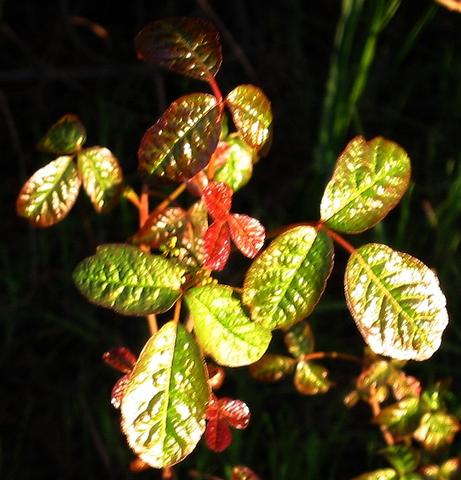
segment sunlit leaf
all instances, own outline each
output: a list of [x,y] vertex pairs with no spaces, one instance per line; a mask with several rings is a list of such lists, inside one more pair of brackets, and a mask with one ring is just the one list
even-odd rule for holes
[[212,24],[205,20],[197,18],[174,17],[153,22],[141,30],[135,38],[135,46],[138,57],[146,62],[158,64],[180,74],[187,75],[197,79],[206,81],[217,73],[222,62],[222,55],[219,34]]
[[333,175],[326,188],[320,207],[322,220],[330,227],[336,230],[347,233],[359,233],[372,227],[386,216],[399,202],[408,187],[411,171],[410,161],[405,151],[398,145],[381,137],[377,137],[367,142],[364,138],[359,136],[354,138],[346,147],[338,159]]
[[248,427],[251,415],[248,406],[241,400],[224,397],[219,399],[218,400],[218,407],[221,415],[233,428],[240,429],[244,429]]
[[95,209],[99,213],[106,212],[113,208],[120,196],[122,189],[123,175],[119,163],[111,151],[103,147],[91,147],[83,150],[78,154],[78,166],[79,174],[82,180],[83,186],[91,201]]
[[16,210],[18,215],[25,218],[34,225],[40,227],[46,227],[54,225],[66,217],[76,201],[79,191],[81,182],[75,165],[71,156],[62,156],[51,162],[34,173],[24,185],[19,193],[16,204]]
[[187,293],[185,298],[194,322],[194,331],[198,341],[204,351],[212,356],[218,364],[235,367],[247,365],[256,361],[264,354],[269,344],[271,337],[271,332],[251,321],[245,313],[239,300],[233,296],[232,288],[221,285],[212,285],[190,289]]
[[375,353],[398,359],[426,360],[440,347],[442,333],[449,321],[445,305],[446,301],[435,274],[419,260],[405,253],[395,251],[385,245],[377,244],[368,244],[361,247],[350,256],[345,273],[345,291],[348,307],[365,341]]
[[115,409],[119,409],[124,396],[128,385],[130,380],[130,374],[126,374],[117,380],[111,392],[111,403]]
[[221,156],[222,166],[216,168],[214,179],[218,182],[223,182],[230,186],[234,192],[238,190],[248,183],[252,175],[253,167],[256,157],[255,151],[253,150],[245,143],[238,138],[232,138],[225,141],[227,146]]
[[50,128],[45,135],[40,141],[37,147],[42,150],[51,153],[62,155],[74,153],[79,150],[86,140],[86,132],[85,128],[78,118],[78,117],[72,114],[67,114],[62,117],[54,124]]
[[294,385],[299,392],[306,395],[314,395],[324,393],[328,391],[332,384],[328,378],[328,371],[325,367],[309,362],[301,361],[297,364],[294,379]]
[[261,480],[259,476],[252,470],[249,468],[245,466],[239,466],[241,465],[233,467],[232,471],[232,475],[230,480]]
[[243,139],[248,145],[257,150],[261,149],[270,137],[272,122],[272,114],[270,102],[261,89],[253,85],[247,84],[234,88],[227,96],[226,100],[232,115],[233,120]]
[[444,407],[443,394],[444,393],[442,387],[441,389],[439,384],[432,388],[425,389],[421,397],[422,404],[425,410],[436,411]]
[[223,270],[229,257],[231,244],[230,243],[230,232],[226,221],[217,221],[210,226],[206,232],[204,237],[205,247],[205,261],[204,265],[211,270]]
[[256,219],[247,215],[237,214],[230,214],[227,220],[231,237],[234,243],[241,253],[247,257],[252,258],[256,256],[264,244],[265,238],[265,230],[261,223]]
[[75,269],[73,277],[75,283],[83,295],[93,302],[104,307],[109,308],[126,315],[145,315],[151,313],[167,312],[181,295],[181,286],[184,281],[184,268],[175,262],[162,257],[148,254],[135,247],[121,244],[110,244],[98,247],[96,254],[83,260]]
[[141,459],[156,469],[173,465],[181,461],[195,448],[205,429],[204,415],[209,397],[209,390],[205,365],[199,349],[193,338],[182,325],[178,325],[173,322],[168,322],[147,342],[133,371],[121,405],[122,427],[130,446]]
[[452,443],[455,435],[460,429],[459,421],[453,416],[443,412],[434,412],[432,413],[425,413],[421,419],[420,425],[414,434],[414,438],[423,444],[424,448],[429,451],[436,451],[441,449]]
[[397,403],[388,406],[382,409],[380,413],[374,418],[375,422],[386,427],[395,435],[401,436],[411,434],[418,426],[422,414],[420,407],[419,400],[412,397],[410,397]]
[[435,465],[428,465],[424,467],[420,470],[423,476],[424,480],[455,480],[459,479],[460,471],[460,458],[451,458],[443,463],[441,466]]
[[397,471],[401,475],[412,473],[418,466],[420,459],[420,455],[418,451],[405,445],[399,444],[388,446],[380,452],[385,456],[388,461]]
[[202,265],[205,260],[205,242],[203,238],[208,227],[208,220],[207,211],[203,202],[202,201],[198,201],[191,206],[187,212],[187,224],[180,241],[178,260],[185,264]]
[[243,301],[250,309],[252,319],[271,329],[291,326],[311,313],[322,294],[333,263],[333,246],[329,237],[323,232],[307,225],[290,229],[275,239],[266,250],[261,253],[252,264],[246,274],[243,289]]
[[387,469],[382,469],[371,472],[365,473],[359,476],[354,478],[353,480],[398,480],[399,476],[395,470],[389,468]]
[[113,368],[123,373],[130,373],[134,367],[137,359],[135,355],[126,347],[116,347],[107,352],[104,353],[102,359],[109,365]]
[[377,360],[367,367],[360,375],[357,380],[356,385],[359,390],[367,391],[371,388],[376,388],[386,384],[387,381],[392,372],[391,366],[389,362],[385,360]]
[[138,150],[139,170],[150,175],[165,176],[173,180],[181,180],[192,177],[207,165],[218,143],[221,127],[221,120],[220,107],[216,99],[213,95],[202,93],[196,93],[181,97],[172,103],[157,122],[147,130],[142,139]]
[[293,372],[297,363],[293,358],[285,356],[272,354],[265,354],[261,359],[249,366],[249,371],[252,377],[259,381],[268,382],[276,382],[280,380]]
[[202,199],[211,217],[216,221],[226,220],[232,204],[232,197],[233,193],[231,188],[227,184],[220,182],[210,182],[206,188],[202,191]]
[[220,413],[218,408],[214,408],[209,414],[207,411],[207,423],[204,438],[209,449],[215,452],[221,452],[227,449],[232,442],[232,434],[229,425],[225,420],[221,418]]
[[287,331],[284,337],[284,340],[289,352],[296,358],[312,353],[314,350],[315,340],[310,325],[306,322],[300,322],[292,327]]
[[389,382],[396,400],[401,400],[408,397],[420,397],[422,387],[420,381],[416,378],[412,376],[406,375],[403,371],[398,372],[398,371],[390,376]]

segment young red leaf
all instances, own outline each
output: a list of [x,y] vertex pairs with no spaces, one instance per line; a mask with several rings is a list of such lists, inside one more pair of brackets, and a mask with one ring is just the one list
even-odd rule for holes
[[233,241],[239,250],[246,256],[250,258],[255,257],[264,244],[265,236],[265,229],[257,219],[241,214],[233,214],[228,216],[228,224],[231,236]]
[[220,221],[212,224],[207,230],[204,237],[205,245],[205,261],[204,266],[212,270],[222,270],[226,264],[230,253],[230,237],[228,225],[225,221]]
[[232,442],[232,434],[230,430],[229,426],[225,420],[221,419],[219,413],[214,416],[208,420],[204,436],[207,446],[213,451],[217,452],[221,452],[228,448]]
[[131,372],[135,364],[137,359],[135,355],[127,348],[122,346],[114,348],[109,351],[104,353],[102,357],[105,362],[110,366],[115,369],[121,372],[126,374]]
[[237,429],[244,429],[248,426],[250,419],[251,414],[249,408],[243,401],[224,397],[218,400],[218,407],[221,417],[227,420],[228,423],[233,427]]
[[222,62],[222,55],[219,34],[212,24],[205,20],[196,18],[174,17],[153,22],[140,31],[135,39],[135,46],[138,57],[147,62],[158,64],[180,74],[186,75],[197,79],[206,81],[217,73]]
[[123,397],[130,380],[130,374],[126,374],[117,380],[112,390],[111,395],[111,403],[115,409],[120,408]]
[[221,182],[210,182],[202,193],[202,198],[211,217],[216,221],[222,221],[227,220],[232,203],[233,190],[226,184]]

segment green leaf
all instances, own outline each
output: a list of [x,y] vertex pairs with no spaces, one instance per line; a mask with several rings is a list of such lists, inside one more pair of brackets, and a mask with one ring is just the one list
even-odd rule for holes
[[371,472],[365,473],[359,476],[354,478],[353,480],[398,480],[399,476],[395,470],[388,468],[390,469],[382,469]]
[[200,80],[207,81],[218,72],[222,62],[222,55],[219,34],[212,24],[205,20],[196,18],[174,17],[156,21],[143,28],[135,38],[135,46],[138,58],[150,63],[158,64],[180,74],[189,76]]
[[325,393],[329,390],[332,384],[328,378],[328,370],[323,366],[312,363],[313,362],[300,361],[297,365],[294,378],[294,385],[299,392],[306,395],[313,395]]
[[51,127],[40,141],[37,147],[46,152],[62,155],[75,153],[79,150],[86,140],[86,132],[85,128],[78,118],[78,117],[72,114],[67,114],[62,117]]
[[221,111],[219,103],[213,95],[201,93],[197,93],[184,96],[172,103],[157,122],[147,130],[143,137],[138,151],[139,169],[149,175],[165,176],[173,180],[181,180],[192,177],[206,166],[217,146],[221,129]]
[[352,254],[348,262],[345,275],[345,291],[348,307],[358,327],[366,342],[375,353],[398,359],[426,360],[440,347],[442,333],[449,321],[445,305],[446,301],[435,274],[419,260],[405,253],[395,251],[385,245],[377,244],[368,244],[361,247]]
[[184,281],[185,269],[174,261],[158,256],[148,254],[133,246],[118,244],[109,244],[98,247],[96,254],[83,260],[76,268],[73,275],[76,286],[87,299],[99,305],[127,315],[146,315],[152,313],[160,313],[169,310],[181,295],[181,286]]
[[387,427],[394,435],[402,436],[412,434],[417,427],[422,413],[420,409],[419,399],[413,397],[409,397],[397,403],[388,406],[382,409],[380,413],[375,417],[374,421],[380,425]]
[[130,446],[140,458],[154,468],[161,468],[173,465],[181,461],[195,448],[205,429],[204,415],[210,392],[208,387],[206,367],[199,349],[193,338],[182,325],[177,325],[173,322],[168,322],[153,336],[149,339],[141,353],[132,373],[121,404],[122,427]]
[[420,459],[420,455],[418,451],[401,444],[395,444],[387,447],[380,452],[385,456],[388,461],[397,471],[401,475],[412,473],[418,466]]
[[322,221],[335,230],[347,233],[359,233],[372,227],[386,216],[399,202],[408,187],[411,171],[410,161],[405,151],[397,144],[379,137],[375,138],[368,142],[361,136],[354,138],[346,147],[338,159],[333,175],[326,188],[320,207]]
[[194,322],[194,329],[197,339],[204,351],[208,353],[221,365],[236,367],[250,364],[258,360],[265,353],[271,339],[270,331],[251,321],[245,313],[239,300],[233,297],[231,288],[226,286],[218,285],[191,288],[186,294],[185,298]]
[[421,419],[420,425],[414,433],[414,438],[423,444],[424,448],[431,452],[436,452],[452,443],[455,435],[460,429],[460,425],[457,418],[444,412],[436,412],[432,413],[425,413]]
[[259,151],[269,139],[271,135],[272,119],[271,103],[261,89],[253,85],[248,84],[236,87],[228,94],[226,100],[232,115],[233,120],[243,139],[249,146]]
[[291,328],[284,336],[284,340],[289,352],[296,358],[312,353],[314,350],[315,340],[310,325],[306,322],[300,322]]
[[333,264],[333,246],[329,237],[323,232],[309,226],[303,226],[290,229],[275,239],[270,245],[252,264],[246,274],[243,289],[243,301],[250,309],[252,319],[266,327],[272,329],[291,326],[307,316],[311,313],[322,294]]
[[18,196],[16,206],[17,214],[25,218],[34,225],[40,227],[46,227],[54,225],[66,217],[76,201],[79,191],[81,182],[75,165],[71,156],[63,156],[52,161],[42,168],[35,172],[23,186]]
[[385,360],[377,360],[371,364],[368,368],[363,371],[358,378],[356,384],[358,389],[362,391],[367,391],[371,388],[376,388],[385,385],[388,379],[392,372],[392,369],[389,362]]
[[95,210],[99,213],[104,213],[111,210],[117,202],[120,196],[122,188],[123,176],[120,166],[116,158],[109,149],[97,146],[84,149],[78,155],[78,169],[85,190],[90,198]]
[[218,182],[223,182],[230,186],[234,192],[238,190],[248,183],[252,175],[255,156],[255,152],[251,148],[238,138],[232,138],[225,141],[227,142],[228,147],[221,156],[221,161],[225,163],[216,169],[214,180]]
[[297,362],[293,358],[281,355],[265,354],[262,358],[255,363],[249,366],[250,375],[258,381],[269,382],[276,382],[280,380],[293,372]]

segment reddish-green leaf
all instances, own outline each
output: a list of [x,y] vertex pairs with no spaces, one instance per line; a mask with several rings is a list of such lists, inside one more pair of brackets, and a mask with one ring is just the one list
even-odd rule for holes
[[296,358],[313,353],[315,343],[313,333],[310,325],[306,322],[300,322],[291,328],[284,336],[284,340],[289,352]]
[[111,392],[111,403],[115,409],[119,409],[124,396],[125,392],[130,380],[130,374],[126,374],[117,380]]
[[40,227],[46,227],[54,225],[66,217],[76,201],[79,191],[81,182],[75,165],[71,156],[62,156],[51,162],[34,173],[24,185],[21,190],[18,196],[16,206],[17,214],[25,218],[34,225]]
[[38,145],[40,149],[50,153],[61,155],[72,154],[79,150],[86,140],[86,131],[83,125],[78,118],[78,117],[72,114],[67,114],[62,117],[51,127],[40,141]]
[[425,413],[421,419],[420,425],[414,433],[414,438],[423,444],[424,448],[429,451],[435,452],[451,444],[453,441],[455,435],[460,429],[460,425],[457,418],[444,412],[433,412]]
[[136,362],[137,358],[128,348],[124,347],[116,347],[107,352],[104,353],[102,359],[109,365],[113,368],[121,372],[126,374],[131,372]]
[[119,163],[111,151],[103,147],[91,147],[83,150],[78,154],[78,170],[85,190],[91,200],[95,209],[99,213],[103,213],[112,209],[118,200],[122,189],[123,175]]
[[271,106],[268,99],[261,89],[253,85],[239,85],[229,93],[226,100],[232,115],[233,120],[241,135],[244,141],[253,148],[257,150],[261,149],[270,137],[271,132],[272,118]]
[[389,356],[393,358],[423,360],[429,358],[440,346],[442,334],[448,322],[448,316],[445,306],[446,301],[435,274],[419,260],[405,253],[395,251],[385,245],[377,244],[369,244],[361,247],[350,256],[345,273],[345,291],[348,307],[364,339],[375,353]]
[[240,429],[244,429],[248,426],[251,416],[250,411],[248,407],[244,402],[240,400],[224,397],[219,399],[218,400],[218,407],[221,415],[233,428]]
[[375,138],[368,142],[361,136],[354,138],[346,147],[338,159],[333,175],[327,186],[321,202],[321,219],[330,227],[336,230],[347,233],[359,233],[372,227],[386,216],[399,202],[408,187],[411,170],[410,161],[405,151],[398,145],[380,137]]
[[324,393],[328,391],[332,385],[331,381],[328,378],[328,370],[324,367],[311,362],[301,361],[297,365],[294,380],[294,385],[299,392],[306,395],[314,395]]
[[390,376],[389,381],[389,385],[391,386],[393,394],[396,400],[401,400],[408,397],[420,397],[422,387],[418,379],[412,376],[407,375],[401,371],[397,371]]
[[197,18],[173,17],[167,19],[163,19],[152,23],[139,32],[135,39],[135,47],[139,58],[147,62],[158,64],[180,74],[187,75],[197,79],[206,81],[217,73],[222,62],[221,46],[218,32],[210,22]]
[[223,221],[227,219],[232,203],[233,190],[226,184],[221,182],[210,182],[202,193],[202,199],[204,202],[208,212],[214,221]]
[[226,221],[220,221],[212,224],[207,230],[204,237],[205,247],[205,261],[204,266],[212,270],[223,270],[229,257],[230,251],[230,232]]
[[417,428],[421,415],[419,399],[410,397],[393,404],[389,405],[382,409],[380,413],[374,418],[375,422],[386,427],[395,435],[401,436],[411,434]]
[[232,469],[232,473],[231,480],[261,480],[259,476],[252,470],[246,466],[242,466],[238,465],[240,466],[236,466]]
[[241,253],[247,257],[252,258],[256,256],[264,244],[265,238],[265,229],[257,219],[241,214],[230,214],[227,220],[231,237],[234,243]]
[[174,180],[181,180],[192,177],[207,165],[218,143],[221,129],[221,116],[220,107],[216,99],[212,94],[197,93],[184,96],[173,102],[158,121],[146,131],[141,141],[138,151],[139,169],[150,175],[165,176]]
[[249,366],[249,371],[252,377],[259,381],[270,382],[276,382],[280,380],[293,372],[297,362],[293,358],[281,355],[265,354],[261,359]]

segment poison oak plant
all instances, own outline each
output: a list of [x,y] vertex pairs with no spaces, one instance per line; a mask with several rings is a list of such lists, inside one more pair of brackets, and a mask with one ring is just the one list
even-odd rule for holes
[[[355,249],[340,234],[358,234],[376,225],[399,203],[410,181],[410,159],[398,144],[380,137],[368,141],[361,137],[352,139],[341,154],[321,200],[319,221],[284,227],[264,250],[265,228],[254,218],[232,211],[232,195],[250,180],[253,168],[270,144],[272,121],[270,102],[258,86],[240,84],[224,97],[215,79],[222,61],[219,36],[212,24],[200,19],[172,18],[151,23],[135,37],[138,58],[207,83],[212,93],[192,93],[175,100],[158,120],[143,134],[138,151],[139,171],[144,183],[139,195],[124,181],[118,161],[106,147],[85,147],[85,128],[77,117],[67,114],[49,129],[38,147],[58,157],[36,172],[24,185],[17,200],[17,213],[38,227],[48,227],[64,219],[75,203],[81,184],[98,214],[111,210],[123,195],[139,210],[139,229],[123,244],[105,244],[75,268],[74,284],[89,301],[124,315],[147,316],[152,333],[138,357],[122,346],[104,354],[104,360],[124,373],[112,391],[112,404],[121,411],[121,427],[138,459],[131,465],[134,470],[148,466],[163,469],[165,478],[172,475],[170,468],[192,452],[202,437],[211,450],[222,451],[232,442],[231,428],[243,429],[249,424],[250,412],[244,401],[220,397],[215,393],[225,376],[223,367],[249,366],[256,379],[274,381],[292,373],[297,391],[309,395],[326,392],[331,386],[327,369],[316,362],[324,357],[356,361],[364,367],[346,404],[367,401],[388,445],[383,452],[393,467],[363,475],[361,479],[448,478],[459,468],[456,460],[432,465],[410,445],[416,441],[431,453],[450,442],[459,427],[456,418],[447,412],[440,389],[423,391],[419,382],[401,371],[406,360],[427,360],[439,347],[448,320],[444,296],[435,273],[415,257],[374,242]],[[313,334],[306,320],[320,300],[334,263],[334,243],[350,254],[344,277],[346,304],[370,351],[363,359],[335,352],[315,352]],[[212,273],[226,267],[232,247],[253,260],[241,287],[219,284]],[[159,176],[177,185],[170,195],[151,210],[151,187]],[[266,354],[274,330],[283,330],[289,355]],[[258,479],[249,468],[239,466],[233,470],[233,479]],[[188,206],[173,203],[186,190],[197,199]],[[226,114],[231,118],[235,131],[224,128]]]

